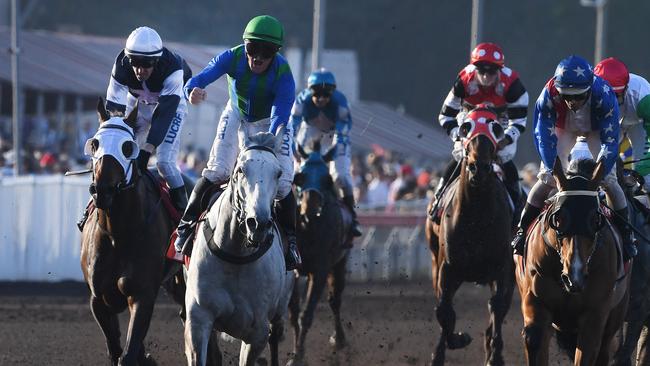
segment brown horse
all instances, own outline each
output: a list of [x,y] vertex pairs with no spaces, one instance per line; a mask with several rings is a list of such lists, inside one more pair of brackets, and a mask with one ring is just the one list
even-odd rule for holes
[[[170,236],[175,227],[173,220],[161,202],[158,183],[140,172],[135,162],[139,150],[134,137],[137,112],[137,107],[126,118],[109,116],[100,99],[98,106],[100,124],[97,134],[88,141],[87,149],[93,160],[93,179],[90,189],[95,208],[91,213],[82,233],[81,254],[81,267],[91,294],[90,301],[91,310],[106,339],[108,354],[112,365],[144,365],[155,364],[151,356],[145,353],[143,342],[148,330],[157,294],[163,278],[163,272],[169,264],[164,257]],[[121,348],[118,315],[128,307],[130,314],[125,350]],[[184,284],[177,282],[178,277],[166,282],[176,301],[183,301]]]
[[530,230],[528,235],[525,261],[516,256],[517,266],[516,277],[522,301],[521,306],[524,322],[523,337],[528,365],[548,365],[548,351],[552,325],[557,331],[558,344],[574,361],[574,365],[609,365],[611,341],[623,322],[629,298],[629,275],[621,278],[622,258],[617,242],[619,235],[599,207],[597,187],[605,173],[602,159],[597,165],[593,160],[577,160],[570,163],[566,176],[558,157],[552,169],[559,192],[550,200],[550,204]]
[[290,320],[294,330],[294,349],[292,357],[288,365],[299,365],[304,363],[306,335],[313,321],[316,307],[326,283],[329,285],[328,301],[334,316],[334,332],[329,339],[330,343],[336,350],[345,346],[345,337],[340,317],[340,310],[345,282],[346,267],[350,250],[343,245],[346,240],[353,240],[348,235],[351,219],[349,211],[339,204],[332,179],[329,173],[327,164],[332,158],[335,148],[323,156],[320,151],[320,144],[316,141],[309,156],[299,146],[299,151],[305,160],[294,179],[300,198],[297,232],[297,239],[303,262],[300,274],[308,276],[307,297],[306,308],[300,313],[300,299],[298,282],[296,282],[289,305]]
[[466,333],[454,333],[456,316],[452,303],[454,295],[463,282],[473,282],[490,285],[492,295],[489,301],[490,321],[485,333],[486,365],[500,365],[504,363],[502,355],[503,343],[501,327],[510,305],[514,287],[514,278],[510,247],[512,214],[505,187],[493,171],[493,164],[496,158],[497,141],[502,135],[502,130],[496,122],[482,123],[477,120],[463,123],[460,129],[461,135],[465,137],[465,156],[460,163],[460,177],[452,183],[443,198],[443,211],[439,226],[429,218],[426,223],[426,234],[432,255],[432,269],[433,285],[438,301],[436,316],[442,330],[432,361],[432,365],[444,365],[445,349],[458,349],[467,346],[472,338]]

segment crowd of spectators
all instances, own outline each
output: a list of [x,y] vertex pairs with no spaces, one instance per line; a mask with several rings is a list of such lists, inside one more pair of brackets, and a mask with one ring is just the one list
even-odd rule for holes
[[[414,211],[422,210],[433,196],[440,176],[447,162],[443,161],[434,161],[402,155],[373,144],[368,151],[356,151],[353,155],[351,168],[356,202],[362,210],[397,212]],[[36,117],[27,119],[23,131],[21,162],[23,174],[61,174],[67,171],[87,168],[90,162],[83,150],[86,140],[94,135],[97,128],[94,115],[78,124],[64,123],[60,127],[51,119]],[[13,167],[16,157],[11,136],[10,120],[0,120],[0,176],[13,176]],[[207,151],[186,144],[179,156],[179,166],[183,173],[195,179],[199,177],[207,161]],[[537,163],[527,163],[520,172],[524,189],[529,189],[535,181],[538,167]]]

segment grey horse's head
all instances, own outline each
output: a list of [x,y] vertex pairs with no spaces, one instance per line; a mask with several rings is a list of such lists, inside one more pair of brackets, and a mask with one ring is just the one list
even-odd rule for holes
[[279,151],[279,144],[275,135],[267,132],[262,132],[250,137],[244,135],[244,148],[238,158],[233,178],[235,184],[234,189],[242,207],[241,207],[248,245],[257,246],[266,239],[272,224],[272,206],[278,190],[278,184],[282,171],[277,155]]

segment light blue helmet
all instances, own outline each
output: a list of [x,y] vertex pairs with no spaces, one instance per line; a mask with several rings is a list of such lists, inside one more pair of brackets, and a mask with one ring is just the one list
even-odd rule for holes
[[315,86],[320,86],[333,89],[336,87],[336,81],[334,75],[329,71],[324,68],[319,69],[314,71],[310,74],[308,78],[307,83],[308,88],[311,88]]
[[562,94],[576,95],[584,93],[590,89],[593,83],[593,69],[587,61],[581,57],[572,55],[560,61],[555,71],[554,78],[555,88]]

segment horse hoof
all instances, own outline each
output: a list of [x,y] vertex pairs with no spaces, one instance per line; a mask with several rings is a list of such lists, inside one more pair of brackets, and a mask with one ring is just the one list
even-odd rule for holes
[[306,364],[302,359],[294,358],[294,356],[292,356],[292,358],[287,362],[286,366],[306,366]]
[[343,336],[339,336],[335,333],[329,337],[329,345],[338,350],[344,348],[346,345],[345,337]]
[[431,357],[432,357],[431,366],[444,366],[444,352],[443,354],[437,353],[433,353]]
[[143,361],[139,363],[139,366],[157,366],[157,363],[151,354],[147,353]]
[[489,360],[486,365],[487,366],[504,366],[505,364],[504,360],[501,358],[494,358],[496,359]]
[[472,340],[471,336],[467,333],[459,332],[460,333],[455,333],[449,336],[447,340],[447,347],[452,350],[457,349],[463,348],[470,344]]

